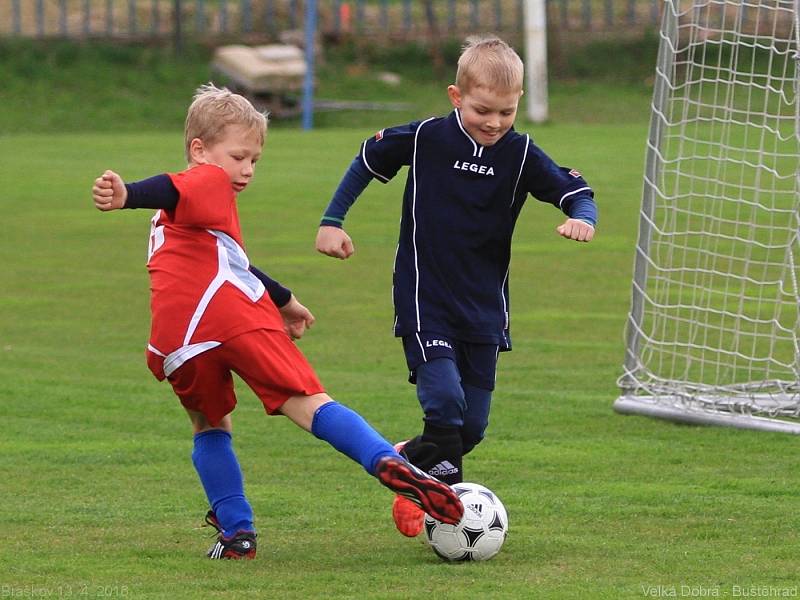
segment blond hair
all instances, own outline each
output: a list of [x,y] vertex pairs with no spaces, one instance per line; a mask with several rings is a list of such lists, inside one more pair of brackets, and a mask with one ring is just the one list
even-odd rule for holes
[[240,125],[257,134],[262,145],[265,139],[268,121],[267,114],[260,112],[243,96],[233,93],[227,87],[218,88],[212,82],[201,86],[196,90],[185,121],[185,148],[186,158],[190,161],[190,144],[193,139],[198,138],[205,144],[213,144],[222,139],[226,125]]
[[506,42],[495,36],[474,36],[467,39],[458,62],[456,82],[462,93],[469,91],[473,87],[485,87],[493,90],[505,92],[516,92],[522,90],[524,69],[522,61],[519,56]]

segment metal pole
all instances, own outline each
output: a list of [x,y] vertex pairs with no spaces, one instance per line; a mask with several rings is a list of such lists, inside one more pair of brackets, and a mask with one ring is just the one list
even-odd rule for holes
[[548,117],[548,92],[546,10],[545,0],[525,0],[525,47],[526,81],[525,98],[527,98],[527,112],[528,118],[537,123],[546,121]]
[[639,223],[639,233],[634,262],[634,268],[631,297],[631,308],[626,327],[626,351],[624,364],[625,372],[620,382],[623,395],[633,391],[636,386],[635,377],[640,365],[640,347],[642,339],[642,324],[644,320],[649,255],[652,235],[652,222],[657,196],[658,177],[662,167],[661,162],[662,142],[666,125],[665,116],[670,100],[670,88],[667,80],[671,76],[674,60],[672,49],[678,42],[678,14],[673,2],[666,2],[664,8],[661,29],[661,34],[652,102],[650,129],[646,153],[645,173]]
[[35,7],[36,9],[36,24],[37,34],[39,37],[43,37],[45,33],[44,3],[43,0],[37,0]]
[[59,15],[60,28],[60,32],[63,37],[68,37],[67,11],[66,0],[61,0],[59,6],[60,6]]
[[15,35],[21,35],[22,31],[21,20],[21,13],[20,0],[12,0],[12,15],[13,31]]
[[135,0],[129,0],[128,9],[128,30],[130,34],[135,36],[137,32],[137,25],[136,4]]
[[174,16],[173,14],[174,21],[173,25],[174,31],[174,50],[177,55],[181,55],[183,50],[182,16],[182,0],[174,0],[173,8]]
[[315,54],[315,43],[317,24],[317,0],[308,0],[306,3],[305,26],[305,47],[306,69],[302,107],[302,128],[310,131],[313,127],[314,80]]

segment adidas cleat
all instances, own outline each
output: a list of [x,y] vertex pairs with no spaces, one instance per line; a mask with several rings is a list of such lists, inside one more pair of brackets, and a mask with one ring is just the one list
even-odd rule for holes
[[227,539],[222,532],[223,530],[213,510],[209,510],[205,518],[205,523],[210,526],[215,528],[219,534],[216,543],[207,551],[207,556],[212,559],[231,559],[235,560],[248,559],[255,559],[257,547],[256,536],[254,532],[239,531],[233,536]]
[[382,458],[376,469],[376,475],[381,483],[396,493],[414,504],[435,519],[447,524],[457,524],[462,518],[464,511],[462,502],[450,486],[430,476],[402,458],[391,456]]
[[256,543],[256,533],[240,531],[233,536],[228,538],[221,534],[218,536],[217,541],[208,551],[207,556],[212,559],[231,559],[235,560],[248,559],[254,559],[256,555],[257,544]]

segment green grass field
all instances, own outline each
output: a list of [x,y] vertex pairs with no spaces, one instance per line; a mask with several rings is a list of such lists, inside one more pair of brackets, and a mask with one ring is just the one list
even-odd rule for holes
[[[0,597],[262,598],[644,598],[667,594],[736,596],[763,585],[797,596],[798,501],[797,440],[785,435],[683,426],[614,414],[636,234],[646,124],[549,125],[534,130],[535,138],[558,161],[580,168],[597,191],[601,222],[592,244],[567,243],[553,232],[561,217],[553,208],[530,199],[518,225],[512,264],[512,316],[515,350],[501,358],[488,438],[466,462],[467,478],[486,484],[502,497],[510,514],[510,533],[503,551],[489,563],[450,565],[440,562],[422,540],[398,536],[390,519],[391,495],[354,464],[283,419],[266,417],[253,394],[240,386],[234,437],[260,533],[259,559],[249,563],[211,562],[202,557],[211,542],[208,529],[198,529],[207,506],[190,461],[190,424],[168,386],[154,381],[142,360],[148,333],[148,281],[144,267],[149,211],[100,214],[90,205],[90,181],[105,168],[116,168],[129,180],[183,167],[180,132],[8,135],[1,137],[4,233],[0,248],[0,399],[4,428],[0,441]],[[385,187],[374,183],[351,212],[348,225],[358,252],[349,262],[334,261],[313,252],[316,223],[334,187],[368,128],[301,133],[279,128],[271,133],[254,184],[240,199],[240,213],[251,260],[285,283],[314,311],[319,322],[300,343],[334,397],[360,411],[391,440],[406,438],[420,428],[420,414],[398,342],[391,336],[390,280],[403,176]]]

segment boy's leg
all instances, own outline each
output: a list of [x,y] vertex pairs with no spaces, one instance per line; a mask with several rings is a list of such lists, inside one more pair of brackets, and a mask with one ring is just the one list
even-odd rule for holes
[[368,473],[375,475],[378,462],[386,456],[399,456],[392,445],[381,436],[355,411],[335,401],[325,392],[308,396],[292,396],[280,407],[280,412],[302,428],[312,433],[318,438],[327,442],[336,449],[363,466]]
[[187,409],[194,428],[194,445],[192,455],[192,460],[205,491],[215,519],[223,536],[230,538],[241,532],[254,532],[252,509],[244,494],[243,478],[239,463],[232,446],[231,423],[229,414],[215,427],[211,427],[203,414]]
[[459,372],[462,378],[461,385],[465,395],[466,407],[461,433],[463,454],[470,452],[481,442],[488,424],[492,393],[495,386],[496,372],[499,354],[499,346],[484,344],[460,344],[458,350],[458,358]]
[[203,487],[212,510],[207,518],[221,531],[217,542],[207,555],[212,558],[255,558],[256,544],[252,509],[244,494],[243,479],[238,460],[233,450],[231,434],[232,427],[230,414],[236,403],[232,377],[225,359],[224,345],[199,354],[185,363],[169,376],[169,380],[191,420],[194,436],[192,461]]
[[386,486],[395,491],[414,496],[414,500],[441,520],[448,522],[457,522],[463,513],[463,505],[451,488],[422,473],[414,473],[415,469],[356,412],[334,401],[325,393],[312,368],[295,344],[283,332],[260,330],[234,337],[224,345],[231,356],[237,356],[235,370],[259,397],[270,414],[280,413],[360,464]]
[[462,442],[460,430],[464,422],[466,402],[458,369],[453,359],[441,357],[420,364],[416,369],[416,384],[417,396],[424,413],[424,426],[423,433],[407,442],[403,448],[403,453],[413,464],[435,477],[451,485],[463,482],[462,461]]
[[[458,371],[453,360],[447,356],[432,359],[417,366],[415,372],[417,394],[425,416],[423,434],[402,444],[401,452],[410,462],[429,474],[451,485],[462,481],[462,442],[460,433],[465,401]],[[405,536],[414,537],[420,534],[423,528],[424,514],[416,507],[398,495],[393,502],[392,513],[396,527]]]
[[398,454],[394,447],[372,428],[359,414],[345,406],[334,401],[326,394],[316,394],[312,396],[294,396],[288,399],[281,408],[281,412],[301,427],[309,431],[361,465],[385,486],[404,497],[435,518],[447,523],[457,523],[463,514],[463,505],[450,487],[416,468]]

